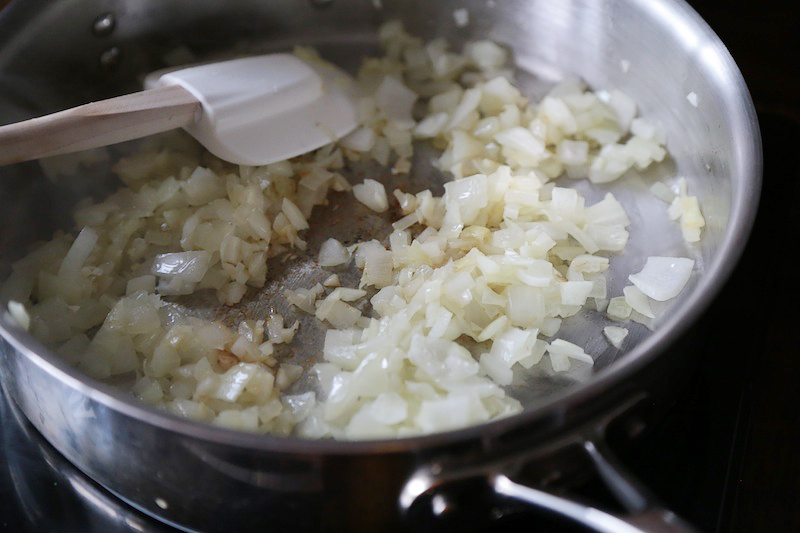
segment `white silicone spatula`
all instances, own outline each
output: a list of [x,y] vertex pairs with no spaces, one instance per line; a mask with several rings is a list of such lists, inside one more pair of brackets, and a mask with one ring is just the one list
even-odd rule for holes
[[182,127],[219,158],[238,164],[263,165],[312,151],[345,135],[357,125],[352,78],[329,63],[302,60],[290,54],[271,54],[237,59],[154,73],[146,78],[144,91],[95,102],[49,115],[0,127],[0,164],[8,164],[108,145]]

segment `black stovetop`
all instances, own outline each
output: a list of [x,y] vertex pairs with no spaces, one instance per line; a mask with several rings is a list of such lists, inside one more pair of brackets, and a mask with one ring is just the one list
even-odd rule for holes
[[[696,0],[691,3],[721,36],[744,73],[757,107],[763,138],[765,166],[761,205],[752,237],[733,277],[697,327],[700,359],[666,416],[647,430],[636,444],[618,452],[625,463],[666,505],[703,531],[800,531],[800,396],[797,383],[800,372],[800,319],[794,249],[800,240],[797,203],[800,193],[797,165],[792,157],[800,145],[800,109],[796,97],[800,88],[800,76],[794,56],[800,48],[794,24],[800,19],[797,3],[734,0]],[[0,532],[159,532],[172,530],[131,509],[73,468],[26,423],[2,397],[0,412]],[[524,519],[509,522],[508,527],[527,524]]]

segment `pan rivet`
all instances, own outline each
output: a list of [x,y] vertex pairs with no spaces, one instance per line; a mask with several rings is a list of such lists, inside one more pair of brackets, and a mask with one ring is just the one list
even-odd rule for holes
[[311,5],[314,7],[319,9],[328,7],[333,4],[333,0],[310,0]]
[[113,13],[105,13],[98,16],[95,20],[93,24],[92,30],[94,34],[99,37],[104,37],[110,35],[114,29],[117,22]]

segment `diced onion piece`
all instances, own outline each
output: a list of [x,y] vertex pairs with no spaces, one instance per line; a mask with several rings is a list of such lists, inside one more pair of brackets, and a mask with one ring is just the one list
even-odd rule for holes
[[669,205],[675,199],[675,194],[671,191],[667,185],[662,182],[655,182],[650,188],[650,190],[653,194],[655,196]]
[[189,283],[196,283],[202,280],[208,270],[211,260],[211,253],[204,251],[189,251],[185,252],[180,252],[160,254],[156,256],[152,268],[152,272],[158,276],[163,278],[174,279]]
[[331,274],[330,276],[323,281],[322,285],[326,287],[339,287],[341,283],[339,278],[337,274]]
[[603,328],[603,332],[605,336],[612,345],[616,348],[620,349],[624,340],[629,334],[629,330],[626,328],[615,326],[607,326]]
[[363,272],[360,285],[362,287],[371,285],[380,288],[384,287],[392,283],[393,275],[393,262],[392,253],[379,246],[366,250],[364,254],[364,261]]
[[[490,113],[494,114],[502,112],[506,105],[516,105],[523,99],[518,89],[506,78],[502,76],[491,78],[483,87],[481,98],[480,109],[485,113]],[[478,60],[482,63],[490,64],[488,57],[495,54],[504,56],[506,52],[495,44],[491,43],[492,50],[487,47],[483,47],[479,42],[475,42],[470,48],[476,51],[476,57],[478,51],[486,50],[487,59]]]
[[401,396],[395,392],[385,392],[378,395],[371,405],[370,410],[371,414],[378,422],[388,425],[397,424],[402,422],[407,418],[409,411],[408,406],[408,402]]
[[579,141],[566,139],[558,144],[556,154],[559,160],[565,165],[584,165],[588,161],[589,145],[586,141]]
[[596,256],[588,254],[582,254],[575,257],[570,263],[569,270],[573,272],[579,272],[583,274],[595,274],[603,272],[607,270],[609,266],[609,259],[604,257]]
[[415,422],[423,432],[443,431],[486,421],[490,416],[478,398],[462,394],[453,394],[439,400],[422,401],[418,413],[415,418]]
[[270,341],[274,343],[290,343],[299,327],[299,322],[295,322],[291,327],[284,327],[284,319],[282,315],[278,313],[272,313],[267,320],[267,329]]
[[285,289],[284,295],[289,303],[310,314],[315,314],[315,306],[314,304],[317,298],[323,293],[324,289],[320,283],[309,289],[305,289],[301,288],[296,290]]
[[339,287],[334,289],[328,297],[329,299],[335,299],[347,302],[352,302],[364,297],[367,293],[367,291],[360,289],[347,288],[343,287]]
[[592,357],[585,353],[581,347],[573,343],[571,343],[562,339],[555,339],[550,344],[547,350],[550,354],[556,353],[563,354],[570,358],[586,363],[593,364],[593,360]]
[[9,301],[7,306],[10,317],[22,328],[26,330],[30,329],[30,316],[22,303],[15,301]]
[[629,276],[630,281],[645,295],[658,301],[666,301],[678,295],[689,280],[694,266],[694,260],[686,258],[652,256],[647,258],[645,265],[641,271]]
[[284,197],[282,201],[282,211],[286,216],[292,226],[299,231],[307,229],[309,228],[308,222],[296,204],[287,197]]
[[513,377],[513,373],[511,368],[499,355],[495,355],[488,353],[484,353],[479,357],[480,366],[493,381],[501,385],[507,385],[511,384]]
[[260,368],[256,364],[246,363],[240,363],[233,366],[220,377],[219,385],[213,394],[214,398],[231,402],[235,402],[243,392],[246,386]]
[[502,146],[511,150],[511,155],[517,154],[524,157],[518,162],[528,165],[537,165],[545,155],[545,146],[541,139],[536,138],[530,130],[520,127],[514,127],[503,131],[495,135],[495,140]]
[[360,311],[352,306],[340,300],[327,299],[322,302],[317,310],[316,315],[318,319],[327,321],[336,328],[341,329],[346,329],[354,326],[361,315]]
[[96,231],[89,227],[84,227],[78,235],[60,265],[57,275],[62,278],[74,278],[80,275],[80,269],[94,249],[97,242],[98,236]]
[[189,178],[181,183],[182,188],[186,193],[190,205],[197,206],[207,204],[217,198],[225,196],[226,191],[224,181],[217,176],[212,170],[202,167],[196,167],[193,171]]
[[334,363],[343,370],[352,371],[357,368],[360,361],[355,344],[355,332],[351,330],[342,330],[330,329],[326,331],[323,349],[323,356],[325,360]]
[[529,355],[536,340],[538,331],[534,329],[530,330],[524,330],[516,328],[510,328],[503,333],[495,338],[491,349],[490,354],[501,358],[510,369],[515,364]]
[[322,267],[338,266],[350,262],[350,253],[344,245],[338,240],[333,238],[329,238],[321,244],[318,260],[318,262]]
[[566,371],[570,369],[571,365],[569,358],[566,354],[559,352],[551,352],[548,354],[551,364],[551,366],[554,372],[562,372]]
[[476,341],[481,342],[488,340],[496,335],[506,327],[508,323],[508,318],[504,315],[500,315],[483,329],[475,339]]
[[373,179],[367,178],[360,184],[355,185],[352,190],[356,199],[363,204],[374,211],[380,213],[385,212],[388,208],[388,200],[384,186],[379,182]]
[[540,362],[547,350],[548,344],[541,339],[537,339],[533,346],[530,354],[519,361],[519,365],[526,369],[529,369]]
[[609,104],[615,111],[617,120],[622,130],[628,130],[632,122],[636,115],[637,110],[635,101],[630,97],[624,93],[616,89],[615,89],[610,92]]
[[608,316],[614,319],[621,320],[627,320],[631,316],[632,308],[624,296],[618,296],[610,299],[606,309]]
[[386,75],[382,80],[375,94],[376,103],[388,118],[393,120],[405,122],[413,122],[411,114],[412,108],[418,96],[415,92],[411,90],[395,77]]
[[349,149],[361,152],[368,152],[373,148],[375,141],[375,132],[371,128],[361,127],[350,133],[339,141],[342,146]]
[[429,115],[422,120],[415,126],[414,131],[415,136],[419,138],[433,138],[440,134],[444,129],[450,119],[448,114],[444,112]]
[[687,242],[692,243],[699,241],[702,229],[705,225],[705,220],[700,210],[697,197],[688,195],[688,185],[685,177],[679,177],[678,182],[679,194],[673,198],[672,202],[668,210],[669,217],[674,220],[679,219],[683,236]]
[[287,389],[300,378],[303,373],[303,367],[299,365],[290,363],[282,363],[275,374],[275,386],[280,390],[285,390]]
[[481,69],[487,71],[501,68],[506,62],[508,58],[508,53],[503,48],[493,41],[485,40],[478,40],[470,42],[466,45],[465,50],[466,56]]
[[282,398],[282,403],[287,407],[288,411],[293,417],[296,422],[301,422],[307,418],[311,413],[316,404],[316,397],[314,392],[310,391],[300,394],[287,395]]
[[586,301],[594,287],[594,283],[590,281],[568,281],[561,284],[560,288],[561,296],[561,300],[564,305],[574,305],[581,306],[585,305]]
[[633,310],[649,318],[656,318],[652,310],[651,311],[650,301],[647,295],[642,292],[638,287],[631,285],[623,288],[624,299]]

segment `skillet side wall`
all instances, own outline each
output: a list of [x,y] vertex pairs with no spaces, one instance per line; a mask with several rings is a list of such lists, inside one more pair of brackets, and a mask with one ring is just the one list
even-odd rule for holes
[[[541,419],[523,426],[510,424],[487,431],[470,431],[461,439],[442,439],[413,447],[360,443],[348,453],[326,453],[324,443],[309,452],[296,442],[297,453],[269,451],[269,446],[237,447],[177,431],[172,431],[117,412],[65,383],[53,380],[51,374],[4,341],[0,357],[2,385],[40,432],[83,472],[145,512],[191,529],[211,532],[249,529],[266,522],[275,527],[302,531],[329,530],[333,531],[416,530],[438,526],[435,522],[409,523],[399,515],[398,499],[404,483],[417,468],[440,464],[445,471],[477,468],[477,483],[481,485],[480,473],[493,474],[499,469],[524,482],[559,492],[586,481],[588,461],[572,449],[582,434],[606,423],[609,412],[636,399],[631,409],[610,421],[609,439],[625,444],[641,435],[627,432],[638,424],[653,424],[668,409],[691,371],[691,359],[699,355],[689,350],[679,350],[657,360],[621,385],[589,403],[570,409],[555,409]],[[462,501],[455,519],[460,527],[479,529],[490,520],[492,507],[505,505],[498,500],[484,499],[476,507],[470,498],[469,508]]]

